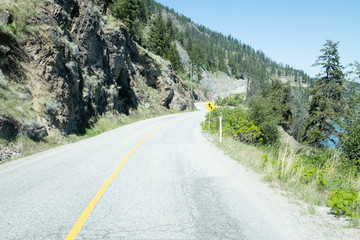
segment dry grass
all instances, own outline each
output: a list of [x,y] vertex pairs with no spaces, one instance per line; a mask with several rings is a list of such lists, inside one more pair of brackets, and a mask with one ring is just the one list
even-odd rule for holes
[[[230,137],[224,137],[223,139],[223,143],[221,143],[217,140],[215,140],[216,145],[222,149],[224,150],[224,152],[232,158],[242,163],[247,166],[251,167],[255,170],[259,171],[263,162],[262,157],[265,153],[254,146],[243,144],[234,140]],[[213,138],[216,139],[218,138]]]
[[323,206],[327,206],[327,198],[332,189],[343,188],[348,188],[350,187],[359,191],[360,189],[360,177],[354,178],[349,172],[348,174],[341,169],[341,160],[339,154],[334,154],[329,158],[324,166],[311,168],[303,161],[302,156],[309,153],[310,149],[306,148],[300,149],[300,145],[294,145],[284,144],[278,149],[261,149],[257,147],[244,144],[236,141],[229,137],[225,137],[221,145],[216,139],[215,142],[227,155],[260,173],[264,175],[264,180],[270,182],[291,194],[295,200],[302,200],[309,204],[306,208],[304,212],[314,214],[315,210],[314,205]]

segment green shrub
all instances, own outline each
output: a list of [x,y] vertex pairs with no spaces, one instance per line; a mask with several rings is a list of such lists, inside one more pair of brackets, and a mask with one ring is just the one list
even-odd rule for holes
[[317,170],[316,175],[316,182],[320,189],[326,189],[328,187],[328,183],[326,177],[328,173],[326,170]]
[[327,202],[329,207],[332,209],[333,213],[337,216],[341,216],[360,217],[359,215],[360,203],[359,195],[357,191],[353,189],[346,190],[344,189],[340,189],[338,190],[333,190],[328,196]]
[[235,112],[230,115],[228,120],[224,126],[224,130],[227,134],[232,136],[235,140],[249,144],[251,144],[262,143],[263,139],[262,134],[259,128],[252,123],[242,117],[240,112]]
[[222,99],[221,98],[217,98],[216,103],[219,106],[231,106],[235,107],[238,106],[244,102],[243,97],[239,94],[233,94],[235,95],[231,95]]
[[252,122],[257,126],[258,126],[263,134],[263,139],[264,143],[271,144],[273,145],[278,143],[279,137],[278,127],[279,119],[275,114],[272,108],[267,100],[262,98],[255,99],[251,99],[249,103],[249,108],[247,112],[247,119]]
[[306,184],[310,183],[316,174],[316,168],[311,168],[305,167],[302,169],[301,176],[301,181]]
[[[239,107],[233,109],[227,108],[216,108],[210,113],[206,114],[206,120],[203,124],[203,130],[209,130],[213,133],[217,133],[219,130],[219,116],[222,116],[223,126],[223,134],[226,136],[232,136],[235,140],[249,144],[263,143],[261,142],[263,141],[262,136],[263,136],[259,128],[249,121],[244,118],[245,114],[243,109]],[[209,114],[210,116],[210,129],[209,126]]]
[[264,169],[267,164],[269,160],[269,155],[265,154],[262,156],[263,161],[261,165],[262,169],[263,167]]
[[333,150],[323,149],[315,149],[309,154],[305,154],[301,156],[303,160],[303,163],[310,166],[321,166],[319,167],[325,166],[325,164],[334,156],[331,156],[335,153],[331,151]]
[[347,127],[346,128],[347,137],[348,138],[344,139],[342,149],[347,156],[351,163],[355,164],[359,166],[360,164],[359,160],[360,158],[360,118],[356,120],[353,123]]

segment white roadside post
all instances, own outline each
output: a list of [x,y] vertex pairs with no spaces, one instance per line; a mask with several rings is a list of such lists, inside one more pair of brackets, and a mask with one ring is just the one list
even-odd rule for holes
[[209,114],[209,126],[208,131],[209,129],[209,135],[210,133],[210,126],[211,120],[210,122],[211,115],[211,111]]
[[219,135],[220,133],[220,143],[222,143],[222,118],[220,115],[219,119],[220,118],[219,122],[220,122],[219,126],[220,125]]

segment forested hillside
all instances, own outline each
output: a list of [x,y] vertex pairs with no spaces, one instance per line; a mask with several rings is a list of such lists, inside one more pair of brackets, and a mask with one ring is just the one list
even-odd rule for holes
[[[281,64],[274,61],[263,52],[255,50],[250,46],[231,36],[225,36],[222,34],[211,30],[204,26],[196,24],[190,19],[174,10],[160,4],[152,0],[114,0],[110,5],[111,11],[128,26],[134,40],[144,47],[149,49],[153,52],[171,61],[174,69],[184,77],[197,76],[191,80],[200,81],[203,71],[215,72],[220,71],[225,73],[235,79],[245,79],[250,81],[250,95],[261,95],[269,91],[271,82],[277,78],[283,81],[291,81],[294,85],[297,81],[307,85],[310,81],[309,76],[301,70],[297,70],[288,65]],[[181,64],[180,56],[176,47],[176,42],[180,44],[188,53],[190,61],[187,65]]]

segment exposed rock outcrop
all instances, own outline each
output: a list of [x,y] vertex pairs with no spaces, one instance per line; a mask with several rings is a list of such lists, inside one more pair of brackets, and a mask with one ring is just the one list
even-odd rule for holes
[[7,140],[11,140],[15,138],[18,134],[20,130],[20,124],[15,121],[9,118],[6,118],[0,117],[0,138],[6,139]]
[[232,94],[237,93],[245,93],[246,91],[247,85],[246,80],[240,80],[234,79],[230,77],[226,74],[222,72],[215,73],[215,74],[208,72],[204,69],[202,75],[201,84],[205,87],[209,89],[214,96],[218,97],[225,97]]
[[0,23],[4,25],[7,25],[12,23],[13,22],[13,18],[11,14],[8,10],[4,9],[0,9]]
[[[50,1],[38,10],[40,14],[28,20],[29,25],[42,27],[38,35],[33,34],[27,41],[24,48],[30,59],[28,66],[28,77],[31,81],[31,93],[33,97],[33,107],[37,114],[40,124],[45,126],[48,132],[58,131],[66,135],[89,125],[90,122],[109,111],[113,112],[129,114],[141,104],[148,102],[161,105],[167,108],[182,110],[194,108],[193,102],[186,86],[176,75],[167,61],[162,61],[160,65],[158,60],[146,52],[140,53],[139,48],[133,43],[124,26],[114,21],[110,23],[108,18],[102,16],[96,6],[90,1],[66,0],[55,0],[54,3]],[[158,92],[154,97],[153,90]]]
[[29,121],[31,122],[26,122],[23,126],[23,131],[26,136],[33,140],[39,140],[43,138],[48,135],[48,133],[45,127],[46,126],[42,126],[36,121]]

